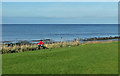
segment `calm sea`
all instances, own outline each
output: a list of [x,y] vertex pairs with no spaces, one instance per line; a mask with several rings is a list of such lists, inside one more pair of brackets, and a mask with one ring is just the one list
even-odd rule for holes
[[3,41],[18,40],[30,40],[47,39],[51,39],[57,41],[61,40],[61,36],[63,41],[66,40],[71,40],[75,38],[83,38],[100,37],[117,36],[118,34],[118,24],[3,24],[2,27],[2,37]]

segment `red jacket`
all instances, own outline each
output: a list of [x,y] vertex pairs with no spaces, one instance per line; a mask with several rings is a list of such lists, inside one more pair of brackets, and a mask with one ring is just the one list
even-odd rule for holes
[[39,45],[43,44],[43,45],[45,44],[41,41],[37,44]]

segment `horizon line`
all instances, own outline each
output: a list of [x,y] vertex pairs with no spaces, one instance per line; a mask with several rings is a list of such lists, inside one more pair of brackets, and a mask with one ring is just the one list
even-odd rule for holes
[[[120,24],[118,23],[34,23],[37,24]],[[22,24],[20,23],[8,23],[11,24]],[[21,23],[24,24],[35,24],[33,23]],[[7,23],[1,23],[4,24],[9,24]]]

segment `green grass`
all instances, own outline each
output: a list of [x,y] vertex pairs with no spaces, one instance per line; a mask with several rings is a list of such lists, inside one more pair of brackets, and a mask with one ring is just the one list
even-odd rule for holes
[[3,60],[3,66],[2,70],[3,74],[117,74],[118,72],[118,44],[117,42],[113,42],[111,43],[93,44],[84,45],[80,46],[72,47],[60,48],[43,50],[31,51],[18,53],[10,54],[5,54],[2,56]]

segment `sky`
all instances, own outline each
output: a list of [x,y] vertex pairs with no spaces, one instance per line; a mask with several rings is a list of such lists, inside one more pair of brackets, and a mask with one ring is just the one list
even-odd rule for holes
[[118,22],[118,3],[116,2],[3,2],[2,5],[2,23],[5,24],[117,24]]
[[2,2],[119,2],[119,0],[2,0]]

